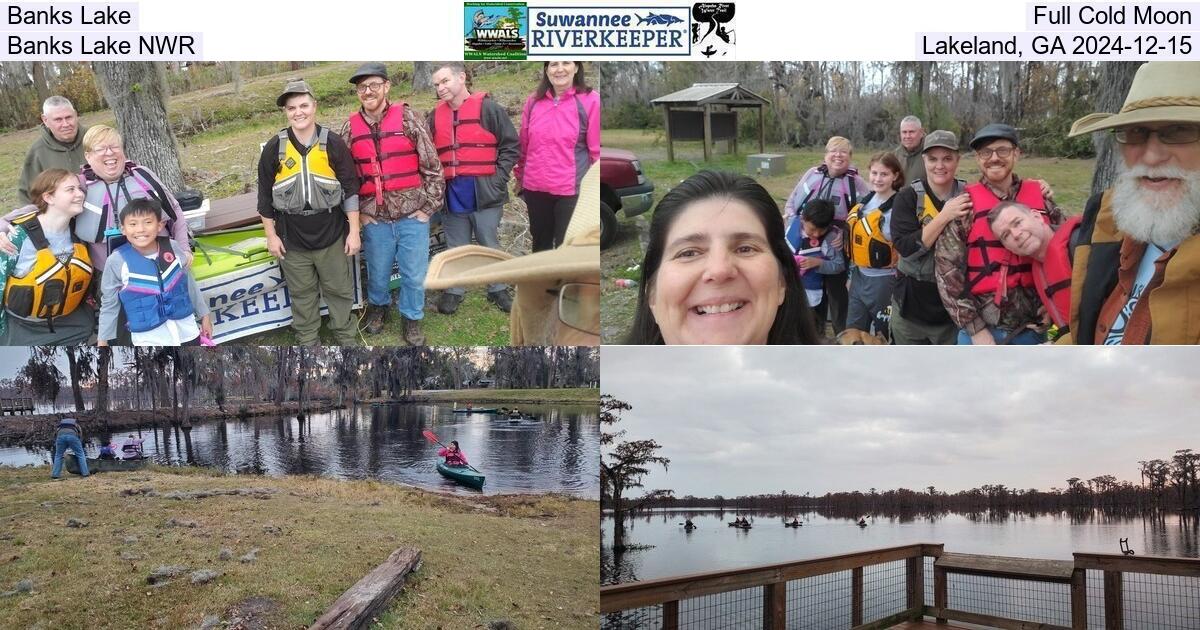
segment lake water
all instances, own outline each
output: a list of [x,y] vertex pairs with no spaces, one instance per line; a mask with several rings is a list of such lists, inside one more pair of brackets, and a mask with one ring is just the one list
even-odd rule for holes
[[[1200,557],[1200,537],[1194,520],[1170,514],[1159,520],[1094,513],[1087,519],[1073,519],[1066,514],[1034,515],[1013,513],[997,519],[959,514],[904,519],[875,516],[864,529],[857,526],[854,519],[825,518],[814,513],[799,516],[805,525],[796,529],[782,526],[782,517],[753,513],[754,527],[746,532],[726,525],[736,514],[726,512],[658,511],[627,520],[626,544],[651,546],[622,554],[621,576],[604,575],[606,582],[639,580],[776,563],[918,543],[943,543],[947,552],[1070,560],[1073,552],[1120,553],[1119,540],[1125,537],[1138,555]],[[612,520],[607,514],[602,521],[604,545],[612,544]],[[686,533],[681,524],[688,513],[698,528]]]
[[[803,527],[787,528],[779,515],[753,512],[750,531],[727,526],[735,512],[681,510],[644,513],[627,520],[625,544],[632,548],[616,556],[611,549],[613,521],[607,514],[602,518],[602,582],[608,584],[779,563],[919,543],[942,543],[946,552],[1070,560],[1073,552],[1120,553],[1119,539],[1125,538],[1138,555],[1200,557],[1200,536],[1195,516],[1166,515],[1161,518],[1108,516],[1095,512],[1076,519],[1064,514],[1010,514],[1000,517],[958,514],[905,518],[876,516],[861,528],[854,518],[830,518],[811,513],[800,515]],[[1065,586],[951,574],[947,582],[951,607],[1026,621],[1071,626],[1069,591]],[[1126,628],[1200,628],[1195,611],[1200,603],[1200,579],[1130,574],[1126,578]],[[791,581],[788,585],[787,628],[827,630],[851,627],[849,571]],[[762,590],[750,588],[680,601],[680,627],[701,630],[762,628]],[[904,610],[904,562],[897,561],[864,568],[864,621],[878,620]],[[604,616],[601,626],[604,630],[626,630],[661,627],[661,608],[647,607]],[[1088,570],[1088,627],[1103,628],[1103,594],[1099,572]],[[933,605],[932,560],[925,558],[925,603]],[[690,515],[697,529],[686,532],[681,523]]]
[[[145,453],[161,464],[213,466],[228,472],[262,473],[270,475],[311,474],[344,479],[378,479],[442,490],[474,492],[440,476],[435,467],[437,446],[429,443],[421,432],[430,428],[445,444],[457,439],[472,464],[486,475],[485,493],[538,492],[567,492],[591,498],[599,497],[599,425],[595,406],[521,405],[522,411],[539,418],[512,423],[495,415],[453,413],[449,405],[376,405],[316,414],[301,422],[294,416],[253,418],[196,424],[189,432],[174,428],[142,428]],[[47,464],[53,457],[48,447],[0,447],[0,465]],[[110,435],[88,434],[89,455],[96,456],[100,441],[110,438],[119,444],[130,429]]]

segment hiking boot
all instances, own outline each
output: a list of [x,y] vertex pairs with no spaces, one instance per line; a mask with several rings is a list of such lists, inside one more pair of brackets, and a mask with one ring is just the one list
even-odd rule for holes
[[389,306],[380,306],[368,304],[365,326],[365,332],[373,335],[382,332],[389,310]]
[[426,338],[421,329],[421,324],[419,320],[413,320],[403,317],[403,337],[408,344],[414,346],[420,346],[425,345]]
[[488,292],[487,299],[495,305],[502,311],[510,314],[512,306],[512,300],[507,290],[501,290],[499,291]]
[[449,315],[454,314],[465,297],[459,294],[455,294],[448,292],[443,292],[440,297],[437,304],[437,309],[439,313]]

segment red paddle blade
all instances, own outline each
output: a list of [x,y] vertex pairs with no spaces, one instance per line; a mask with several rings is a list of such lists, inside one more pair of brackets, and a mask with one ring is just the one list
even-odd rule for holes
[[422,433],[425,438],[430,441],[435,443],[440,442],[437,436],[430,430],[424,430]]

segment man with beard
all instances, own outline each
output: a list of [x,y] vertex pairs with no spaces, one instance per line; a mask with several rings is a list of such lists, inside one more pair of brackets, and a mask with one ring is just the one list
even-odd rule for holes
[[1017,132],[1009,125],[993,123],[979,129],[971,143],[981,174],[980,180],[967,186],[972,212],[948,225],[936,242],[934,254],[938,288],[945,308],[959,330],[958,345],[1035,344],[1044,342],[1044,335],[1036,329],[1042,322],[1041,302],[1035,289],[1029,260],[1011,253],[998,242],[988,223],[988,213],[1001,202],[1014,200],[1038,211],[1040,217],[1053,226],[1061,223],[1062,215],[1039,180],[1023,180],[1013,172],[1020,155]]
[[1200,344],[1200,179],[1200,62],[1153,62],[1139,68],[1120,113],[1095,113],[1074,122],[1069,137],[1111,128],[1122,156],[1114,186],[1089,200],[1081,228],[1082,238],[1075,252],[1072,282],[1071,335],[1064,342],[1082,344]]

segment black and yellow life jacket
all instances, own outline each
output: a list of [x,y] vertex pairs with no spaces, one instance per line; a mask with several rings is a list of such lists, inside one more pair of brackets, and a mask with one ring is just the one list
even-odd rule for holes
[[320,127],[317,140],[303,155],[291,141],[287,128],[278,132],[278,167],[272,189],[273,206],[275,210],[289,214],[310,215],[328,211],[338,206],[343,201],[343,190],[330,161],[328,151],[328,130]]
[[848,214],[847,221],[850,237],[847,241],[847,254],[853,264],[861,268],[881,269],[894,267],[899,256],[890,241],[884,233],[884,225],[895,197],[890,198],[878,207],[868,212],[863,212],[863,207],[869,203],[874,195],[873,191],[860,203],[854,206]]
[[15,219],[13,223],[21,226],[37,251],[34,266],[22,276],[12,276],[7,279],[3,297],[6,310],[15,317],[28,321],[45,322],[53,333],[53,319],[72,313],[86,298],[94,271],[86,245],[82,243],[72,234],[73,245],[71,254],[64,260],[59,259],[52,250],[35,213]]

